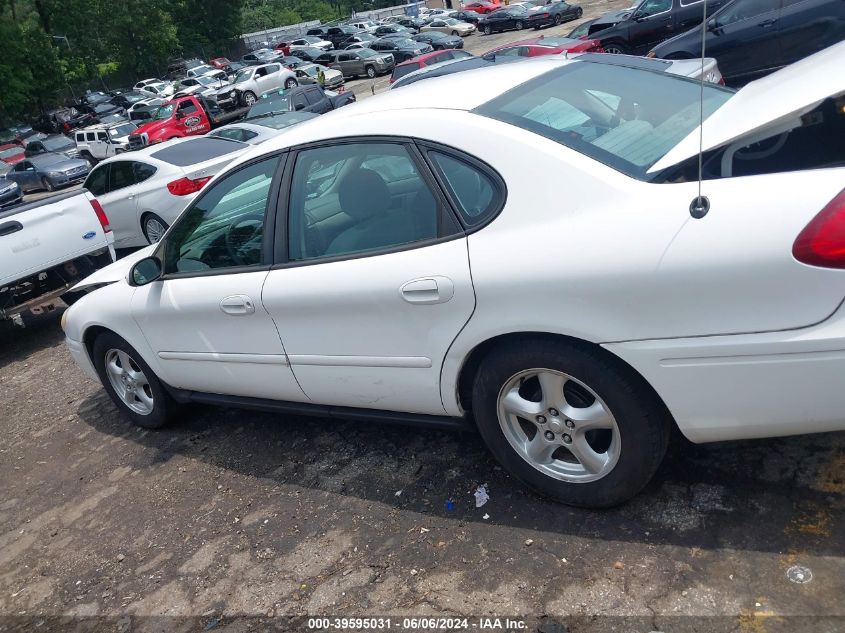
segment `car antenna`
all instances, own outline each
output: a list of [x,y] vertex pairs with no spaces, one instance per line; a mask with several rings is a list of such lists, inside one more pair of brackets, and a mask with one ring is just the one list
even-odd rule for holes
[[705,57],[706,24],[707,18],[707,0],[702,1],[701,56],[700,89],[700,113],[699,136],[698,171],[698,195],[690,205],[690,213],[693,218],[697,219],[701,219],[708,213],[710,206],[709,200],[706,196],[702,196],[703,164],[703,134],[704,112],[704,85],[705,79],[704,75]]

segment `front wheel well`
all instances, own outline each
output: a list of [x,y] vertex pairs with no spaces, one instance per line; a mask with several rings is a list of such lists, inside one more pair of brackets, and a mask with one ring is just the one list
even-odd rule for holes
[[109,332],[110,333],[115,333],[106,327],[93,325],[87,328],[83,334],[82,340],[90,360],[93,362],[93,349],[95,340],[103,333]]
[[674,419],[664,401],[646,379],[634,368],[628,363],[603,347],[594,343],[578,338],[565,335],[542,332],[515,332],[497,336],[482,342],[472,349],[466,358],[460,370],[457,383],[459,404],[465,411],[472,412],[472,398],[473,384],[477,373],[485,357],[494,349],[502,345],[532,341],[564,342],[570,345],[599,353],[610,361],[618,365],[638,383],[640,388],[645,390],[665,412],[674,423]]

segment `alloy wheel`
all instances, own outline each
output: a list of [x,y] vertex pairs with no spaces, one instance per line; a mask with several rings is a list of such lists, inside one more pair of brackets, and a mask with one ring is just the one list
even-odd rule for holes
[[519,372],[506,381],[498,396],[497,411],[500,428],[511,447],[536,470],[557,480],[573,483],[584,483],[598,480],[610,473],[619,459],[621,439],[616,421],[608,406],[591,388],[576,378],[556,370],[536,368]]
[[129,354],[121,349],[111,348],[105,354],[105,369],[111,386],[119,398],[130,410],[141,415],[147,415],[152,413],[155,404],[152,390],[148,380],[140,366],[135,362]]
[[255,104],[256,100],[256,96],[251,92],[246,92],[243,98],[246,106],[251,107]]
[[150,244],[158,243],[162,238],[167,229],[156,217],[150,217],[145,222],[145,234]]
[[515,24],[516,31],[517,30],[522,30],[523,28],[523,22],[521,21],[517,21]]

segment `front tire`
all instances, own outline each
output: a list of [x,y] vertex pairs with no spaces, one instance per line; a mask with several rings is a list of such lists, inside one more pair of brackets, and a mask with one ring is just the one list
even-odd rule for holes
[[670,418],[665,408],[641,377],[607,353],[584,344],[535,340],[523,341],[497,347],[483,359],[475,378],[472,397],[473,410],[480,433],[491,452],[508,471],[540,494],[574,506],[589,507],[610,507],[626,501],[637,494],[652,478],[663,458],[668,443]]
[[517,21],[515,24],[515,29],[519,31],[523,30],[524,26],[523,22],[521,21]]
[[365,69],[366,75],[369,79],[373,79],[375,78],[377,74],[375,69],[372,65],[368,65]]
[[42,177],[42,185],[44,189],[48,192],[53,192],[56,188],[49,179],[48,177],[44,177],[43,179]]
[[135,424],[146,429],[158,429],[167,425],[175,416],[178,406],[137,351],[122,338],[111,332],[106,332],[99,335],[94,342],[92,354],[95,367],[102,383],[108,394],[119,410]]
[[247,107],[251,107],[256,103],[257,99],[256,95],[250,91],[245,91],[242,96],[242,100],[243,104]]

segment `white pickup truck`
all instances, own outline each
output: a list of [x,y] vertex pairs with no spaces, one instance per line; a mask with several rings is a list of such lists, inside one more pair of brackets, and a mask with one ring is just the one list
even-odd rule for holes
[[105,213],[97,200],[87,190],[76,190],[27,204],[18,205],[4,211],[0,210],[0,320],[11,320],[18,325],[24,325],[23,316],[30,313],[36,314],[54,309],[60,298],[71,304],[77,297],[67,292],[85,277],[115,260],[112,233]]

